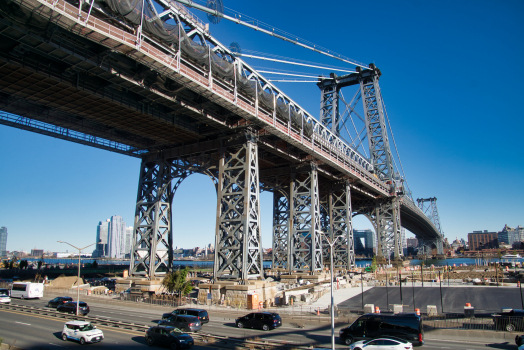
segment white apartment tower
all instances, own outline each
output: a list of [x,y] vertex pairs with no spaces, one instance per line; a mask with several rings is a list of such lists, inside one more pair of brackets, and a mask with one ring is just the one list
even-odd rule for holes
[[109,222],[108,237],[108,241],[107,256],[110,258],[115,258],[120,259],[124,258],[125,252],[125,243],[126,229],[126,225],[121,216],[116,215],[111,217]]

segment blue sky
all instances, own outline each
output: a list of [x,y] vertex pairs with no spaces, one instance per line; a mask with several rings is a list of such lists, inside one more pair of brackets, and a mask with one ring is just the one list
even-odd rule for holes
[[[511,226],[524,225],[524,157],[523,144],[524,114],[519,106],[523,95],[524,70],[523,65],[524,1],[394,1],[354,2],[333,0],[325,5],[310,1],[246,1],[224,0],[225,6],[364,63],[374,62],[383,72],[380,84],[402,163],[414,198],[436,197],[442,228],[449,239],[466,238],[467,233],[476,230],[498,231],[506,224]],[[0,125],[0,195],[0,225],[8,228],[7,250],[28,250],[35,248],[64,252],[68,247],[55,242],[62,239],[80,247],[94,242],[97,222],[120,214],[129,226],[133,223],[140,161],[136,159]],[[174,245],[187,248],[214,242],[216,196],[211,182],[206,176],[194,175],[184,181],[174,199]],[[217,25],[210,25],[212,35],[227,45],[235,40],[246,53],[250,50],[342,67],[352,67],[230,22],[223,21]],[[314,116],[319,116],[320,95],[317,85],[304,83],[275,83],[288,95]],[[261,194],[263,247],[271,247],[271,195]],[[318,74],[330,72],[245,59],[250,65]],[[356,218],[354,225],[357,229],[372,228],[366,219]]]

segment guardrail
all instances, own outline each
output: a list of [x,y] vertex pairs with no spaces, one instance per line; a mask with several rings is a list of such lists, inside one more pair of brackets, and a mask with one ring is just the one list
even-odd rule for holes
[[48,316],[65,319],[66,320],[83,320],[88,321],[96,325],[100,325],[105,326],[126,329],[140,331],[144,331],[151,327],[150,326],[132,323],[117,321],[113,321],[105,318],[101,318],[88,316],[78,316],[44,308],[37,308],[28,306],[8,304],[6,305],[0,305],[0,310],[4,309],[11,310],[28,313]]

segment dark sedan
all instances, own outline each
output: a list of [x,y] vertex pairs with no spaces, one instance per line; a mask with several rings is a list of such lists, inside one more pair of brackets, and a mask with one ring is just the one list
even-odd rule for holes
[[48,302],[47,307],[52,308],[57,308],[59,305],[64,304],[68,302],[73,301],[73,298],[71,297],[63,296],[61,297],[57,297],[53,299]]
[[167,346],[174,350],[191,347],[194,343],[193,338],[188,334],[184,333],[179,329],[174,327],[166,326],[153,326],[146,331],[146,341],[149,346],[158,345]]
[[492,314],[494,325],[495,330],[504,330],[510,332],[518,330],[524,330],[524,310],[518,309],[510,309],[502,312],[498,314]]
[[184,315],[172,315],[166,319],[161,320],[158,325],[163,325],[175,327],[184,331],[189,332],[196,332],[202,329],[202,325],[198,318],[194,316]]
[[236,325],[238,328],[242,328],[246,327],[251,328],[259,328],[265,331],[279,327],[283,324],[280,316],[276,313],[266,312],[258,312],[256,313],[251,313],[245,316],[236,319]]
[[[77,302],[69,302],[62,304],[57,307],[57,311],[62,312],[64,312],[72,314],[76,314],[77,304]],[[87,303],[79,301],[79,314],[84,315],[84,316],[88,314],[90,310],[88,305],[87,304]]]

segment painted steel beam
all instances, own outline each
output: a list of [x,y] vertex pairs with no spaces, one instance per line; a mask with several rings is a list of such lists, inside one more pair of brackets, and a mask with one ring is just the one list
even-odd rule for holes
[[322,248],[320,214],[320,200],[319,195],[317,166],[311,162],[311,169],[307,174],[306,178],[302,180],[295,177],[292,181],[291,186],[291,196],[292,200],[290,208],[290,212],[293,220],[292,241],[292,248],[293,270],[307,272],[317,272],[323,270]]
[[256,278],[263,275],[262,258],[262,248],[260,228],[260,221],[258,157],[258,150],[255,138],[252,134],[247,133],[247,142],[237,151],[222,149],[219,165],[219,171],[215,254],[214,267],[214,279],[220,279],[224,278],[231,279],[237,279],[245,282],[250,278]]

